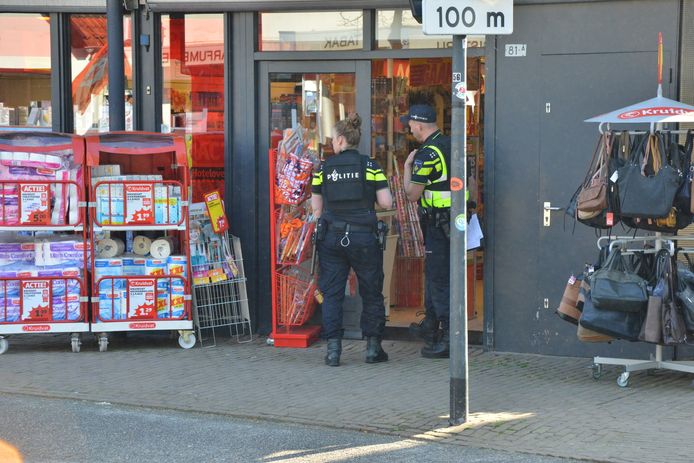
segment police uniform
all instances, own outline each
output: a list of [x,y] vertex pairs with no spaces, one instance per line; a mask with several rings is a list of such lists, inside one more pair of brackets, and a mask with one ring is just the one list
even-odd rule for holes
[[328,159],[314,175],[312,181],[312,192],[323,196],[322,226],[326,226],[324,237],[317,242],[320,269],[319,287],[323,295],[322,311],[324,336],[329,339],[342,337],[343,304],[350,267],[356,272],[363,306],[361,325],[362,334],[368,338],[382,336],[385,326],[385,310],[382,292],[384,276],[383,271],[383,253],[376,235],[377,220],[374,205],[376,201],[376,191],[389,186],[381,167],[374,161],[350,148]]
[[424,190],[419,201],[421,226],[424,237],[426,253],[425,264],[425,298],[426,318],[438,321],[446,335],[449,329],[450,307],[450,251],[449,228],[451,200],[450,183],[450,157],[451,143],[450,138],[438,130],[425,140],[422,146],[415,154],[412,167],[411,183],[424,185]]

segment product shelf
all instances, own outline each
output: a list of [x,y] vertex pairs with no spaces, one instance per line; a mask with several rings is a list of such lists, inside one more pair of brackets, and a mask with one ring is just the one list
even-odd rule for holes
[[[317,286],[315,282],[316,278],[305,268],[312,254],[312,245],[310,237],[306,243],[303,239],[303,247],[296,254],[296,258],[290,262],[280,259],[283,256],[278,256],[278,221],[283,205],[278,203],[275,196],[277,150],[272,149],[269,153],[269,182],[271,188],[270,201],[271,245],[271,257],[273,265],[271,276],[272,298],[272,315],[273,321],[272,342],[275,347],[285,347],[304,348],[308,347],[318,339],[321,329],[320,325],[311,325],[307,323],[313,314],[316,307],[315,295]],[[304,194],[298,201],[297,207],[311,196]],[[307,233],[311,234],[313,230],[312,224],[307,229]]]
[[[179,345],[184,348],[193,347],[196,341],[193,328],[189,239],[189,173],[185,143],[181,135],[173,134],[166,135],[137,132],[113,132],[87,138],[87,155],[89,194],[90,239],[95,250],[99,239],[121,238],[125,241],[137,233],[148,239],[170,239],[170,250],[164,256],[150,255],[140,256],[123,254],[122,249],[113,257],[103,256],[92,260],[92,331],[98,334],[100,352],[108,349],[108,332],[169,330],[180,332]],[[180,249],[176,256],[172,252],[176,246]],[[126,272],[126,262],[131,268]]]
[[80,333],[89,332],[87,266],[90,245],[86,235],[86,208],[84,180],[85,147],[83,138],[74,135],[33,131],[0,133],[0,241],[2,252],[0,271],[0,353],[4,353],[10,344],[6,338],[10,335],[48,333],[71,333],[70,340],[72,352],[80,352]]

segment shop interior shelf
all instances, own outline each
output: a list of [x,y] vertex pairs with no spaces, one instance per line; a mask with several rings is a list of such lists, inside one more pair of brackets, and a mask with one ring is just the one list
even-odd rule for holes
[[174,224],[170,225],[103,225],[101,226],[93,225],[92,228],[95,231],[125,231],[123,230],[132,231],[152,231],[175,230],[180,230],[184,231],[187,227],[185,223],[179,225]]
[[26,231],[53,231],[57,232],[68,231],[81,231],[85,228],[81,225],[52,226],[38,226],[16,225],[10,226],[0,226],[0,231],[15,231],[19,230]]

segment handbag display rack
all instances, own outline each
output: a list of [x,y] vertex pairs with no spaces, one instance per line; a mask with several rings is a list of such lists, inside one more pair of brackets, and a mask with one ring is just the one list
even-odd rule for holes
[[[616,380],[619,387],[628,387],[631,372],[662,369],[688,373],[694,373],[694,361],[663,360],[663,344],[656,344],[654,355],[648,360],[602,357],[598,356],[594,357],[592,366],[594,379],[599,379],[602,375],[602,365],[609,365],[624,366],[625,370]],[[622,249],[622,254],[628,254],[634,251],[657,253],[666,245],[670,255],[674,255],[676,249],[682,254],[694,254],[694,248],[678,248],[676,243],[681,242],[694,243],[694,236],[663,236],[658,232],[656,235],[642,236],[603,236],[597,240],[598,248],[609,245],[610,250],[618,247]],[[643,245],[650,242],[654,242],[654,249],[644,251]],[[636,248],[632,246],[637,244],[642,246]]]

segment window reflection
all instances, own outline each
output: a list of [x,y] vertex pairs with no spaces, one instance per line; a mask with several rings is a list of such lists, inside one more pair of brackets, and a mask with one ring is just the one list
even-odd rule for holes
[[48,15],[34,14],[0,14],[0,126],[34,126],[51,127],[51,68],[50,23]]
[[259,21],[259,45],[260,51],[327,51],[356,50],[362,48],[363,24],[363,13],[359,11],[343,11],[341,12],[302,12],[280,13],[261,13]]
[[[109,130],[108,61],[107,24],[106,15],[71,15],[70,20],[72,88],[72,96],[74,115],[74,130],[78,135],[93,131],[105,132]],[[129,17],[124,17],[124,48],[125,56],[124,65],[126,81],[126,93],[121,97],[125,99],[126,130],[133,130],[132,66],[132,48],[131,21]]]
[[[438,36],[424,35],[422,31],[422,25],[416,22],[409,9],[395,9],[393,10],[377,10],[377,17],[376,40],[378,49],[414,49],[437,48],[452,48],[452,36]],[[468,48],[480,48],[485,46],[485,36],[468,36]]]
[[170,130],[184,133],[189,144],[192,161],[193,201],[202,201],[202,194],[217,190],[224,192],[224,22],[222,14],[192,14],[188,15],[162,15],[162,59],[164,87],[163,91],[162,128],[165,132]]

